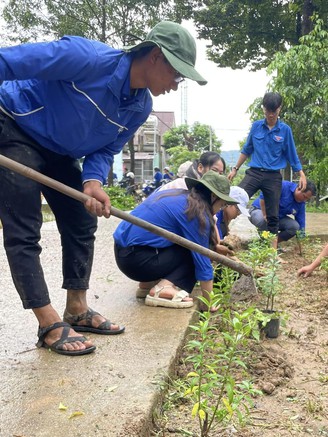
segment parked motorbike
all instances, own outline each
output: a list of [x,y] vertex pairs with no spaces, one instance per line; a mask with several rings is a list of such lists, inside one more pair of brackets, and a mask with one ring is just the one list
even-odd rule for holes
[[142,191],[145,197],[147,197],[151,194],[156,190],[156,186],[154,182],[150,180],[145,180],[142,187]]
[[123,176],[122,180],[118,182],[118,184],[121,188],[125,189],[126,194],[134,197],[136,202],[139,203],[143,201],[145,197],[145,196],[140,185],[141,184],[135,184],[134,181],[134,173],[130,172],[126,174],[128,175]]

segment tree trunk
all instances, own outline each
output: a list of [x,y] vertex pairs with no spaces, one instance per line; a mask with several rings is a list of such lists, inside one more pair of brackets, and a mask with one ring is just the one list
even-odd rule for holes
[[314,5],[312,0],[304,0],[303,9],[303,14],[302,12],[303,17],[302,24],[302,36],[305,35],[309,34],[313,28],[313,23],[311,19],[312,14],[313,16],[314,10]]
[[131,137],[128,143],[128,147],[130,156],[130,171],[135,172],[135,158],[134,141],[134,136]]

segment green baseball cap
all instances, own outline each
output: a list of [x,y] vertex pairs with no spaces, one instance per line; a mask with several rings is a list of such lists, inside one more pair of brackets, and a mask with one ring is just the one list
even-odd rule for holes
[[144,47],[155,45],[159,47],[167,60],[174,69],[183,76],[197,82],[201,85],[207,84],[207,82],[194,68],[196,60],[196,43],[189,31],[177,23],[169,21],[163,21],[159,23],[150,31],[145,40],[138,44],[133,46],[123,48],[123,50],[129,52],[138,50]]
[[229,196],[230,188],[230,184],[228,178],[212,170],[211,170],[203,175],[201,179],[197,179],[185,177],[185,181],[188,189],[195,187],[200,184],[205,186],[209,190],[219,198],[226,201],[228,205],[229,204],[234,205],[240,203]]

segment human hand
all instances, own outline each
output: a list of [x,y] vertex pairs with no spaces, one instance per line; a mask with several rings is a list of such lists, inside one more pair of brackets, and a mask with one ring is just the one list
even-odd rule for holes
[[300,178],[298,186],[301,190],[302,191],[304,192],[306,188],[307,182],[305,174],[302,172],[300,172]]
[[225,256],[232,256],[234,255],[234,251],[230,249],[226,246],[221,244],[217,244],[215,250],[218,253]]
[[297,275],[298,276],[304,275],[302,276],[305,278],[311,275],[314,269],[310,266],[312,265],[307,265],[309,266],[305,266],[298,270]]
[[108,196],[103,189],[99,181],[93,181],[89,181],[84,183],[84,193],[92,197],[92,198],[86,201],[85,204],[86,209],[92,214],[96,215],[99,217],[103,216],[109,219],[110,215],[110,206],[111,208],[110,200]]
[[232,181],[235,176],[236,176],[237,172],[238,171],[234,168],[233,168],[230,173],[229,173],[227,177],[229,181]]

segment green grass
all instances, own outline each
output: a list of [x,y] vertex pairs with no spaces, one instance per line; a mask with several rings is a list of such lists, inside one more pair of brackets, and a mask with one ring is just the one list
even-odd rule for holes
[[316,204],[306,204],[306,212],[317,213],[328,213],[328,201],[324,201],[326,202],[321,202],[319,207],[318,208],[314,205]]

